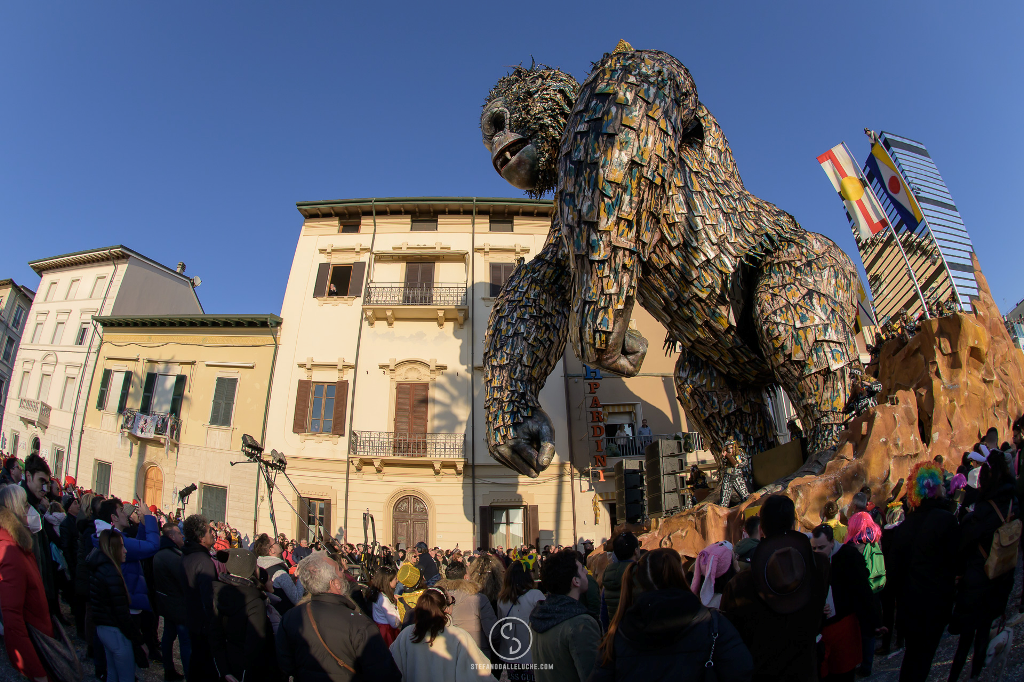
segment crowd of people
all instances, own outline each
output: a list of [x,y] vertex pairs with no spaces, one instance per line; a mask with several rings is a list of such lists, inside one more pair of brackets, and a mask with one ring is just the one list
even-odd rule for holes
[[1000,445],[994,429],[950,473],[940,458],[919,464],[882,499],[865,487],[842,509],[839,500],[824,500],[817,527],[798,531],[794,501],[780,493],[758,500],[743,522],[742,540],[713,542],[691,559],[666,546],[645,551],[634,534],[623,529],[595,553],[593,545],[441,550],[421,542],[410,548],[347,544],[341,538],[289,541],[284,535],[249,537],[197,514],[185,518],[76,488],[72,479],[56,482],[42,457],[4,461],[0,487],[0,609],[9,661],[22,674],[37,681],[58,678],[43,642],[62,642],[63,600],[101,680],[132,682],[139,667],[161,662],[165,680],[248,682],[296,680],[484,680],[555,682],[716,678],[722,682],[784,680],[841,682],[872,675],[874,657],[904,649],[900,682],[924,682],[944,633],[959,637],[948,679],[957,681],[970,658],[970,678],[978,677],[994,645],[1007,644],[1008,632],[990,642],[992,633],[1024,620],[1024,599],[1008,623],[1005,615],[1019,561],[1022,419],[1014,424],[1013,442]]

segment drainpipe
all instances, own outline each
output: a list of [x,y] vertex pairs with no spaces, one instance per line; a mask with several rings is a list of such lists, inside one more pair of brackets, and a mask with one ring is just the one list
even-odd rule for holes
[[[100,315],[103,315],[103,309],[106,304],[110,289],[116,276],[118,267],[112,251],[108,251],[108,255],[114,268],[107,285],[99,310]],[[83,411],[77,450],[74,479],[78,482],[81,445],[84,431],[84,419],[85,415]],[[78,406],[82,396],[80,383],[72,417],[72,421],[69,431],[68,453],[70,453],[71,445],[73,437],[74,423],[78,410]],[[96,337],[96,320],[91,320],[93,329],[90,338],[82,368],[83,373],[87,370],[93,342]],[[91,395],[91,388],[95,373],[95,366],[90,374],[88,388],[85,396]],[[100,332],[100,345],[97,349],[97,361],[102,343],[102,332]]]
[[471,465],[471,508],[473,523],[473,536],[470,548],[475,547],[479,537],[478,522],[477,516],[475,462],[476,443],[475,434],[475,351],[474,341],[475,307],[476,298],[474,292],[475,284],[475,224],[477,212],[477,198],[474,196],[471,229],[470,272],[468,292],[469,316],[470,327],[469,334],[469,340],[470,416],[470,443]]
[[566,407],[567,426],[569,439],[569,466],[571,495],[574,547],[576,546],[578,538],[577,531],[576,506],[575,485],[575,461],[574,440],[572,428],[572,423],[573,419],[571,411],[571,402],[570,398],[567,365],[563,350],[562,366],[563,368],[564,392]]
[[[360,356],[361,338],[363,332],[364,320],[361,310],[358,324],[357,341],[353,365],[353,378],[349,398],[350,402],[348,413],[348,430],[349,438],[346,456],[345,489],[344,514],[345,541],[347,541],[347,534],[349,526],[349,502],[352,447],[354,438],[352,429],[354,418],[355,400]],[[372,266],[375,261],[374,254],[375,239],[377,231],[375,207],[375,197],[371,201],[371,209],[373,221],[373,232],[371,237],[370,254],[370,263],[371,267],[367,268],[367,275],[364,281],[364,295],[373,274]]]
[[[265,446],[269,412],[269,406],[279,346],[279,324],[278,331],[273,333],[274,342],[275,344],[268,381],[267,395],[260,441]],[[260,487],[260,469],[258,465],[255,476],[254,526],[253,535],[254,541],[258,533],[258,511]],[[271,322],[271,329],[274,329]]]

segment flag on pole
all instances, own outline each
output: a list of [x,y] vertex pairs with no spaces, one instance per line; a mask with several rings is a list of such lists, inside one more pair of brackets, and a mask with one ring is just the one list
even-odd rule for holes
[[867,239],[888,227],[888,222],[882,209],[873,193],[868,190],[867,182],[845,143],[840,143],[817,158],[845,205],[861,240]]
[[905,180],[884,148],[881,144],[875,141],[872,146],[871,153],[866,160],[865,167],[874,173],[878,178],[883,190],[906,225],[908,230],[915,231],[923,220],[923,216],[917,200],[913,195]]

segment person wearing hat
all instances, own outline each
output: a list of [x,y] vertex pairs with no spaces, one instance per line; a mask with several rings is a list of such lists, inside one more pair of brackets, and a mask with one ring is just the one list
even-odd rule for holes
[[266,595],[256,576],[257,558],[253,552],[243,549],[228,549],[224,570],[213,585],[213,616],[209,629],[209,641],[218,675],[229,682],[268,680],[275,678],[276,664],[273,657],[273,633],[266,611]]
[[404,589],[399,593],[396,589],[397,605],[398,610],[404,626],[410,622],[412,611],[418,598],[426,587],[421,571],[417,566],[410,563],[405,563],[399,569],[397,575],[398,583]]
[[739,631],[753,658],[753,681],[782,680],[800,682],[816,682],[818,678],[815,650],[815,642],[821,626],[828,589],[829,566],[826,559],[815,554],[806,535],[795,530],[796,519],[794,502],[783,495],[771,495],[764,500],[760,512],[763,538],[751,559],[751,570],[738,573],[725,588],[721,602],[721,611]]

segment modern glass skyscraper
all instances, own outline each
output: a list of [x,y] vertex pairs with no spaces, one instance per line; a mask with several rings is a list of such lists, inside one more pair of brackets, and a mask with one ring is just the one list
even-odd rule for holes
[[[919,206],[922,218],[916,227],[909,226],[885,190],[885,178],[879,177],[868,164],[864,167],[865,176],[893,225],[925,297],[928,302],[953,300],[959,307],[969,309],[970,300],[979,296],[971,258],[973,246],[954,201],[926,147],[922,143],[884,131],[877,138],[907,183]],[[877,314],[880,323],[904,309],[914,318],[923,309],[889,229],[864,240],[858,239],[858,246],[867,272]]]

